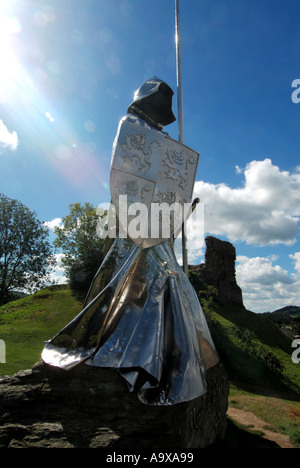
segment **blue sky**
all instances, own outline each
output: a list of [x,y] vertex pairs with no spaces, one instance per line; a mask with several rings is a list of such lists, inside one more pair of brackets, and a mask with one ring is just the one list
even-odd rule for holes
[[[299,26],[300,4],[298,0],[181,0],[181,25],[184,127],[184,143],[201,153],[194,192],[205,205],[205,233],[233,242],[237,251],[237,279],[243,291],[245,305],[254,312],[271,311],[289,304],[300,305],[300,254],[299,231],[300,199],[300,103],[292,102],[293,81],[300,78],[300,31]],[[95,205],[110,201],[109,175],[112,144],[120,118],[125,114],[135,89],[147,78],[157,74],[175,90],[173,110],[177,116],[176,70],[174,31],[174,0],[1,0],[0,9],[0,191],[12,198],[17,198],[52,226],[68,213],[69,203],[89,201]],[[177,140],[178,129],[176,122],[164,129]],[[203,255],[203,250],[194,250],[189,257],[197,262]]]

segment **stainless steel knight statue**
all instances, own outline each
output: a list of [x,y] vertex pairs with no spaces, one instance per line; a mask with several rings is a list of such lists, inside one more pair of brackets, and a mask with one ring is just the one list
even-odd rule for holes
[[172,109],[173,90],[156,76],[142,84],[135,94],[126,116],[121,120],[113,146],[111,169],[111,198],[117,214],[120,228],[115,239],[110,239],[110,248],[91,285],[80,314],[53,338],[45,343],[41,358],[47,363],[67,370],[80,363],[91,366],[115,369],[126,380],[129,391],[136,391],[140,401],[148,405],[165,406],[191,400],[206,393],[206,370],[218,363],[218,356],[196,293],[176,259],[172,240],[177,234],[188,212],[183,206],[190,205],[198,161],[198,153],[172,139],[162,131],[164,126],[172,123],[175,119]]

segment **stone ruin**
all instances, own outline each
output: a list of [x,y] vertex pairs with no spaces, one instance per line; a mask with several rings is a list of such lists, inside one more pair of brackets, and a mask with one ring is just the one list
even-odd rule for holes
[[205,240],[206,244],[205,263],[195,266],[190,266],[190,270],[197,273],[203,283],[204,287],[210,285],[214,286],[218,292],[216,300],[220,305],[227,306],[237,306],[244,307],[243,303],[242,292],[236,281],[235,260],[236,262],[236,248],[229,242],[221,240],[212,236],[208,236]]

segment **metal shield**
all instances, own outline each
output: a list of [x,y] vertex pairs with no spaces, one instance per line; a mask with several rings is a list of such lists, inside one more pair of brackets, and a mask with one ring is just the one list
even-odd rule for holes
[[140,248],[147,248],[156,245],[165,240],[177,235],[187,214],[187,208],[191,203],[199,156],[196,152],[159,131],[152,129],[124,120],[119,127],[118,133],[115,140],[112,157],[110,186],[112,203],[115,207],[119,223],[121,237],[129,236]]

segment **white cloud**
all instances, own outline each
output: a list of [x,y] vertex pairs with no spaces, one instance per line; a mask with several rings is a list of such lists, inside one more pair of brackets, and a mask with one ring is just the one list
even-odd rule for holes
[[[187,245],[188,264],[191,265],[195,264],[197,265],[203,262],[204,260],[204,254],[205,249],[204,244],[200,244],[203,245],[199,247],[198,243],[194,243],[188,242]],[[182,238],[180,237],[175,240],[174,245],[174,249],[176,258],[179,265],[183,265],[182,244]]]
[[300,252],[297,252],[294,254],[289,255],[289,256],[295,263],[295,269],[300,275]]
[[56,260],[56,264],[53,270],[50,274],[50,279],[51,281],[55,281],[56,284],[66,284],[67,282],[67,278],[66,278],[64,269],[62,264],[62,260],[64,256],[63,252],[58,254],[55,254]]
[[3,122],[4,121],[0,120],[0,154],[2,154],[3,153],[5,149],[16,150],[17,147],[19,142],[18,140],[18,136],[16,132],[17,131],[9,132],[9,131],[6,126]]
[[224,184],[215,185],[201,181],[195,183],[194,196],[198,196],[205,206],[205,232],[218,236],[225,235],[232,242],[242,240],[249,244],[267,245],[280,243],[288,245],[295,243],[298,233],[299,227],[298,223],[300,214],[300,174],[298,170],[293,173],[282,171],[268,159],[261,161],[251,161],[244,170],[245,181],[243,187],[232,188]]
[[[300,269],[294,274],[290,274],[280,266],[272,263],[276,261],[276,256],[268,257],[259,257],[251,258],[244,256],[237,256],[236,276],[237,282],[242,289],[244,304],[246,308],[255,312],[263,312],[276,310],[288,305],[296,305],[300,303]],[[300,261],[300,254],[298,259]]]
[[54,230],[55,227],[62,227],[62,219],[60,218],[54,218],[52,221],[48,221],[44,222],[44,226],[49,229],[52,230]]
[[[188,257],[188,264],[200,264],[203,260],[205,248],[204,218],[204,204],[200,202],[195,207],[195,208],[189,216],[186,225],[186,245]],[[178,235],[178,236],[174,244],[176,257],[179,264],[182,265],[182,230]]]
[[[243,241],[248,244],[263,246],[283,244],[290,246],[296,242],[299,231],[300,207],[300,166],[293,171],[284,171],[274,165],[269,158],[262,161],[251,161],[243,170],[239,166],[235,167],[235,173],[244,175],[244,180],[241,186],[233,188],[225,184],[212,184],[201,181],[197,181],[195,185],[194,196],[199,197],[205,208],[204,227],[205,235],[209,234],[228,238],[232,243]],[[272,311],[291,304],[296,305],[300,304],[300,252],[296,252],[290,256],[294,263],[294,272],[289,272],[280,266],[277,255],[250,258],[245,256],[238,256],[236,270],[237,281],[243,292],[244,303],[247,308],[255,312]]]
[[273,266],[271,258],[257,257],[253,258],[249,258],[245,256],[238,256],[237,260],[239,263],[237,270],[237,274],[241,275],[242,281],[246,278],[247,284],[251,283],[258,284],[266,286],[273,285],[274,287],[277,283],[286,284],[290,284],[294,281],[289,277],[288,272],[278,265]]

